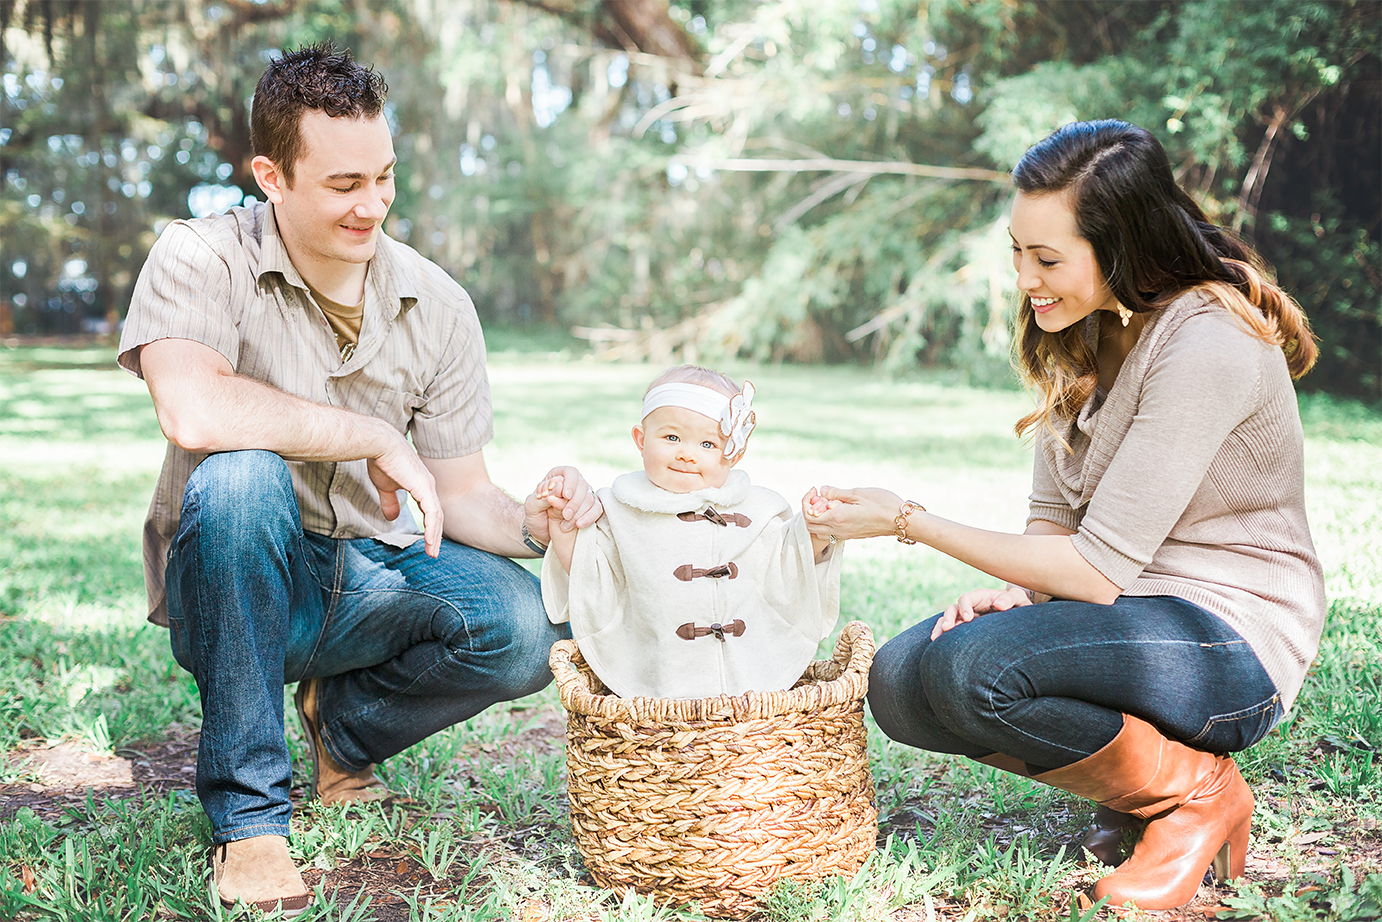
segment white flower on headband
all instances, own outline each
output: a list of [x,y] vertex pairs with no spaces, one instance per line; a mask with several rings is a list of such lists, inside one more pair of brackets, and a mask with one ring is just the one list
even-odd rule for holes
[[755,391],[751,381],[745,380],[742,390],[731,398],[721,417],[720,424],[720,432],[727,439],[723,452],[725,458],[734,459],[743,453],[748,439],[756,424],[756,416],[751,406]]

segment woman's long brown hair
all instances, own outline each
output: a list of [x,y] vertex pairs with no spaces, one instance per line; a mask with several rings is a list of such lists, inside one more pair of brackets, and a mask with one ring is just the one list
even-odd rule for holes
[[[1100,269],[1117,301],[1138,314],[1161,309],[1186,292],[1198,289],[1227,308],[1251,335],[1283,348],[1293,378],[1309,372],[1319,352],[1303,310],[1271,280],[1262,259],[1236,236],[1209,221],[1197,204],[1175,183],[1168,158],[1158,141],[1144,129],[1116,119],[1066,124],[1026,152],[1012,172],[1017,191],[1028,195],[1069,194],[1080,236],[1091,244]],[[1023,436],[1042,423],[1055,430],[1054,421],[1074,417],[1096,387],[1098,372],[1095,350],[1084,338],[1082,323],[1051,334],[1038,328],[1028,295],[1021,295],[1014,340],[1014,364],[1024,382],[1038,394],[1039,406],[1016,423],[1016,431]]]

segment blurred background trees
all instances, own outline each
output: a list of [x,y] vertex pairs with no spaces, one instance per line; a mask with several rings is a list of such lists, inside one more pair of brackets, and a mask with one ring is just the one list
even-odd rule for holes
[[741,355],[773,360],[877,362],[891,369],[948,366],[977,381],[1005,379],[1013,283],[1006,234],[1007,170],[1027,146],[1069,119],[1119,116],[1151,128],[1170,151],[1180,179],[1212,215],[1253,241],[1311,315],[1325,351],[1307,386],[1378,399],[1382,379],[1382,5],[1372,1],[1246,0],[1047,2],[1024,0],[444,0],[0,0],[0,175],[0,333],[108,332],[119,323],[147,248],[168,220],[224,209],[258,195],[249,172],[247,108],[263,64],[281,49],[330,38],[385,73],[401,166],[388,231],[441,264],[469,289],[488,325],[582,328],[586,336],[658,359]]

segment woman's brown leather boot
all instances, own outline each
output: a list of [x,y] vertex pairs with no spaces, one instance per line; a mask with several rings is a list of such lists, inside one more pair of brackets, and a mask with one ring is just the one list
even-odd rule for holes
[[1148,722],[1126,714],[1122,731],[1101,750],[1071,765],[1035,776],[1036,780],[1091,799],[1118,812],[1147,819],[1146,829],[1132,856],[1114,872],[1098,881],[1090,894],[1095,901],[1107,896],[1111,906],[1132,902],[1145,911],[1178,908],[1193,900],[1206,868],[1213,865],[1217,880],[1238,877],[1243,873],[1254,799],[1231,757],[1199,751],[1166,738]]

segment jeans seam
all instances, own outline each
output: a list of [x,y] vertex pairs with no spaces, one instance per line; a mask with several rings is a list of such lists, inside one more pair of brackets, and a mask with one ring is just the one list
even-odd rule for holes
[[[322,627],[317,636],[317,641],[305,667],[305,674],[308,674],[325,638],[330,635],[340,598],[344,593],[342,589],[345,571],[345,540],[335,539],[332,547],[333,553],[332,576],[330,586],[324,587],[328,600],[324,607]],[[344,766],[349,764],[332,744],[326,731],[328,722],[320,719],[320,692],[318,692],[318,720],[317,733],[320,743],[337,763]],[[306,544],[305,535],[302,542]],[[311,568],[315,574],[315,566]]]
[[[206,594],[209,582],[199,574],[195,582],[196,599],[199,611],[205,610],[209,607]],[[202,538],[201,522],[198,515],[193,515],[188,528],[190,541],[182,544],[183,550],[186,550],[188,544],[200,545]],[[205,638],[205,631],[197,631],[196,636],[187,638],[188,653],[190,657],[193,647],[204,652],[208,647]],[[188,511],[185,507],[189,505],[199,505],[199,499],[195,485],[189,485],[188,492],[191,498],[184,501],[184,514]],[[200,567],[203,556],[198,548],[195,559]],[[185,566],[179,568],[179,577],[185,577]],[[187,620],[184,616],[183,620],[185,628]]]
[[1208,646],[1197,641],[1158,639],[1143,640],[1073,644],[1069,644],[1058,647],[1049,647],[1038,653],[1029,654],[1004,666],[989,684],[987,691],[987,703],[989,711],[998,722],[1020,736],[1057,749],[1082,756],[1087,754],[1077,749],[1073,749],[1061,742],[1041,738],[1011,723],[1004,718],[994,699],[995,691],[1008,671],[1017,668],[1027,660],[1065,650],[1076,649],[1088,649],[1102,646],[1159,645]]
[[341,541],[336,539],[333,548],[333,574],[330,586],[323,586],[318,576],[314,561],[315,554],[309,555],[306,534],[299,532],[299,552],[312,575],[313,580],[327,596],[328,601],[323,610],[322,624],[311,652],[304,662],[303,676],[310,675],[314,663],[329,632],[336,610],[344,567],[344,555]]

